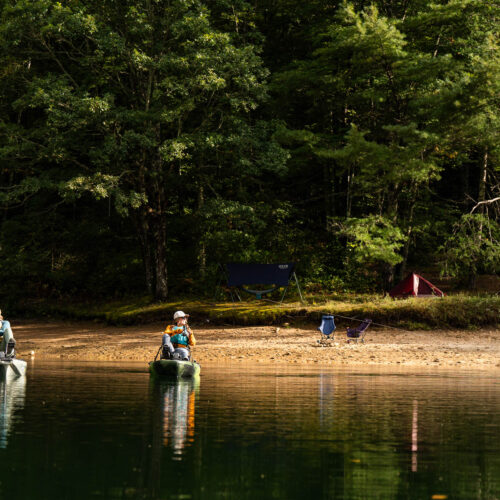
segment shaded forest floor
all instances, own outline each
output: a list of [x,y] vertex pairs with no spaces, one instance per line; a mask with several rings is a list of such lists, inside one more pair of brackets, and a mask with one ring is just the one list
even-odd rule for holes
[[[210,327],[192,324],[198,342],[194,349],[194,358],[201,363],[237,363],[242,362],[292,364],[302,365],[307,364],[341,366],[377,365],[384,366],[435,367],[462,369],[500,369],[500,330],[495,328],[484,328],[473,332],[461,330],[419,331],[413,332],[382,328],[369,328],[364,344],[347,344],[344,330],[337,329],[335,342],[329,347],[320,347],[316,341],[321,337],[314,324],[305,324],[300,327],[282,326],[235,327],[231,326]],[[42,359],[105,361],[149,361],[153,359],[160,344],[164,323],[154,323],[143,326],[107,326],[99,324],[76,322],[34,322],[13,320],[13,326],[18,345],[18,357],[28,359],[34,350],[33,360]]]

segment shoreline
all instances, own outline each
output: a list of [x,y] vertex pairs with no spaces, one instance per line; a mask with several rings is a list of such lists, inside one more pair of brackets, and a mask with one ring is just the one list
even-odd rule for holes
[[[193,329],[197,342],[193,350],[193,358],[202,363],[267,363],[298,366],[303,365],[337,367],[361,366],[428,367],[500,370],[500,328],[483,328],[475,331],[465,330],[408,331],[371,328],[366,332],[365,343],[346,343],[345,331],[337,330],[334,344],[330,347],[322,347],[316,342],[322,337],[314,325],[282,327],[270,326],[240,327],[229,326],[219,327],[198,327],[194,324]],[[17,344],[17,357],[23,359],[101,361],[151,361],[158,350],[165,324],[157,323],[140,326],[109,326],[93,323],[53,321],[39,324],[31,321],[13,321],[12,325]]]

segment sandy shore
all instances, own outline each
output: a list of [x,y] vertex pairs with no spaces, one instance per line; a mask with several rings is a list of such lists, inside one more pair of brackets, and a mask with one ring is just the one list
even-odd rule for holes
[[[352,365],[372,365],[426,367],[500,369],[500,329],[483,329],[475,331],[451,330],[429,331],[407,331],[370,328],[363,344],[346,344],[345,332],[337,330],[335,342],[329,347],[321,347],[317,342],[321,335],[315,329],[316,325],[297,327],[208,327],[198,328],[194,325],[197,344],[193,351],[194,358],[201,363],[212,362],[271,362],[283,364],[306,364],[347,366]],[[154,358],[160,344],[164,324],[151,324],[140,327],[113,327],[90,323],[44,322],[17,322],[13,320],[12,325],[18,343],[17,356],[28,360],[33,350],[36,359],[51,359],[111,361],[148,361]]]

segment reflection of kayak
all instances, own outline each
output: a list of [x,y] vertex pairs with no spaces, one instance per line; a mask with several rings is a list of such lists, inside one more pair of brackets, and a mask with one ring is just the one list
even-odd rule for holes
[[14,365],[2,360],[0,380],[0,449],[5,449],[8,444],[8,439],[12,430],[12,426],[16,419],[14,415],[19,411],[23,409],[24,405],[26,389],[26,376],[17,376],[12,367],[16,365],[22,370],[22,364],[26,365],[26,361],[18,360]]
[[157,433],[156,437],[164,446],[168,446],[179,458],[184,452],[185,448],[193,443],[195,426],[195,409],[200,380],[199,376],[182,379],[151,377],[152,390],[156,400],[154,406],[156,415],[160,417],[159,421],[156,425]]
[[27,362],[23,360],[12,358],[4,358],[0,360],[0,377],[4,376],[8,379],[18,377],[25,375],[27,364]]
[[192,378],[198,376],[200,372],[200,365],[196,362],[168,359],[162,359],[155,361],[149,363],[149,370],[151,375],[162,378]]

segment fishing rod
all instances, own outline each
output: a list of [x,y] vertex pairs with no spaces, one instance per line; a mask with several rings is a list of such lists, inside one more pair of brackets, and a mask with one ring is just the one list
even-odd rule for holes
[[[336,314],[330,313],[321,313],[331,315],[338,318],[347,319],[355,321],[362,322],[363,320],[356,318],[348,317]],[[377,322],[373,322],[370,324],[388,328],[397,329],[399,330],[406,331],[406,329],[385,324],[375,323]]]
[[157,352],[155,356],[154,361],[156,361],[159,353],[160,353],[160,351],[163,347],[163,345],[161,345]]

